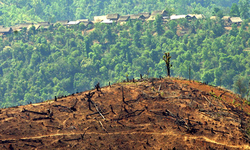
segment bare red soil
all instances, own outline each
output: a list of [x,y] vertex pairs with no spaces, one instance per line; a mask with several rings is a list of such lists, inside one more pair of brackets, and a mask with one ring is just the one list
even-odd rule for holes
[[126,149],[130,150],[135,149],[181,149],[250,149],[249,142],[249,136],[247,135],[249,123],[248,124],[250,107],[238,96],[229,91],[207,85],[197,82],[184,80],[173,78],[167,78],[163,79],[150,79],[133,82],[118,83],[110,86],[104,87],[99,91],[93,90],[83,92],[60,98],[42,103],[34,104],[23,106],[1,109],[0,120],[0,149],[47,149]]

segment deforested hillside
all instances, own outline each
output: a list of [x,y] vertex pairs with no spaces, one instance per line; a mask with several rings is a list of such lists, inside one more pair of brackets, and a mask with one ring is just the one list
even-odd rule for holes
[[151,149],[174,149],[178,150],[189,149],[236,149],[238,150],[249,149],[249,115],[250,107],[246,105],[247,101],[234,94],[230,91],[215,87],[210,86],[196,81],[191,81],[174,78],[168,78],[160,79],[154,78],[146,79],[133,80],[119,83],[101,88],[98,83],[95,89],[60,97],[41,103],[27,105],[3,109],[0,110],[0,146],[1,150],[18,149],[34,149],[38,150],[47,149]]

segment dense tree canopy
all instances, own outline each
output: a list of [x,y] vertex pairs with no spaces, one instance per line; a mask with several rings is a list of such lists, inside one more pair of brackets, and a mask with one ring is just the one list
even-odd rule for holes
[[[25,28],[19,32],[5,36],[0,39],[0,107],[4,107],[43,101],[54,97],[68,94],[73,92],[87,90],[93,88],[99,81],[101,86],[130,78],[138,78],[141,73],[146,77],[153,77],[166,76],[166,68],[164,60],[162,58],[165,52],[171,53],[171,76],[188,78],[191,73],[191,79],[203,81],[215,85],[221,85],[229,89],[234,89],[238,79],[244,79],[244,81],[249,81],[250,75],[250,57],[248,48],[250,45],[250,31],[248,27],[248,20],[244,21],[241,26],[233,25],[230,31],[224,27],[224,22],[221,17],[216,20],[204,19],[191,21],[184,19],[176,20],[172,20],[164,24],[158,15],[155,21],[128,21],[125,25],[113,24],[108,25],[106,24],[96,23],[93,27],[80,24],[79,26],[67,27],[57,24],[47,29],[41,28],[37,31],[33,26],[29,29]],[[121,13],[125,14],[149,11],[160,9],[164,9],[166,3],[171,4],[167,11],[172,12],[181,12],[180,7],[185,4],[188,12],[201,11],[209,8],[210,12],[219,16],[222,10],[226,14],[222,8],[215,9],[212,4],[216,4],[221,7],[221,1],[203,1],[199,4],[194,1],[178,1],[175,7],[173,1],[149,1],[140,2],[136,0],[119,4],[109,0],[104,1],[66,0],[55,1],[51,0],[35,1],[20,1],[6,0],[2,6],[0,22],[8,25],[27,21],[60,20],[90,17],[97,15],[109,13]],[[238,13],[248,19],[248,10],[242,5],[237,5],[238,9],[233,5],[228,13]],[[238,2],[224,0],[229,7],[231,2]],[[241,3],[245,3],[249,1],[242,0]],[[11,19],[6,21],[6,17]]]
[[203,81],[215,85],[221,85],[232,90],[235,79],[239,77],[249,80],[250,70],[250,61],[249,51],[243,49],[249,47],[250,32],[245,26],[238,29],[236,25],[232,25],[232,30],[228,31],[224,29],[223,23],[219,20],[212,20],[208,19],[200,20],[188,21],[184,27],[187,33],[180,37],[180,33],[179,26],[184,20],[171,21],[167,24],[163,24],[157,19],[153,22],[130,21],[123,25],[114,24],[110,25],[102,24],[95,24],[94,28],[88,31],[82,32],[85,28],[79,27],[69,28],[59,25],[57,29],[47,30],[42,29],[37,31],[31,28],[26,32],[22,31],[8,36],[0,40],[0,46],[2,50],[0,54],[0,77],[1,81],[0,91],[1,107],[22,104],[26,104],[30,102],[38,102],[49,99],[55,96],[65,95],[72,92],[81,91],[93,88],[95,84],[99,82],[102,86],[114,82],[125,80],[126,76],[131,79],[137,77],[141,74],[150,77],[166,76],[166,68],[162,57],[165,52],[170,52],[172,65],[171,72],[172,76],[177,76],[189,78],[189,68],[193,79]]

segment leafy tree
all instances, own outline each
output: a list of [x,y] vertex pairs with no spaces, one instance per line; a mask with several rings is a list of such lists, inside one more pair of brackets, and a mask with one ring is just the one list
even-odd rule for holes
[[175,13],[175,9],[174,8],[170,8],[168,5],[165,10],[167,12],[168,16],[169,17]]
[[233,85],[235,89],[236,89],[239,94],[240,92],[240,94],[242,98],[246,95],[244,94],[248,94],[246,93],[247,91],[247,84],[246,83],[248,82],[245,82],[245,79],[241,77],[237,77],[239,78],[234,82],[234,85]]
[[221,18],[223,17],[223,11],[220,9],[216,7],[215,6],[213,13],[213,15],[218,17]]
[[249,0],[239,0],[239,5],[240,17],[242,17],[244,19],[248,19],[250,15],[249,8],[250,8],[250,4]]
[[237,36],[239,31],[236,24],[232,24],[232,28],[229,33],[231,36],[235,36],[236,37]]
[[178,25],[176,21],[175,20],[171,20],[168,24],[169,29],[173,31],[173,33],[177,34],[176,33],[177,29],[177,25]]
[[239,8],[237,4],[235,3],[233,3],[231,9],[230,10],[230,14],[229,12],[230,17],[239,17],[240,15]]
[[160,15],[157,15],[155,19],[154,24],[155,31],[156,31],[158,35],[162,35],[164,30],[162,26],[162,19]]

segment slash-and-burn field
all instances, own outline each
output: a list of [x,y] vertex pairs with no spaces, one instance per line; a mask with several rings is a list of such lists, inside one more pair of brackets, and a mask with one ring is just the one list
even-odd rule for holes
[[249,117],[250,107],[237,95],[229,91],[194,81],[183,80],[174,78],[166,78],[162,79],[148,79],[132,82],[123,82],[92,90],[57,98],[58,99],[41,103],[2,109],[0,111],[0,149],[47,149],[134,149],[156,149],[160,150],[173,149],[250,149],[248,132],[250,131]]

